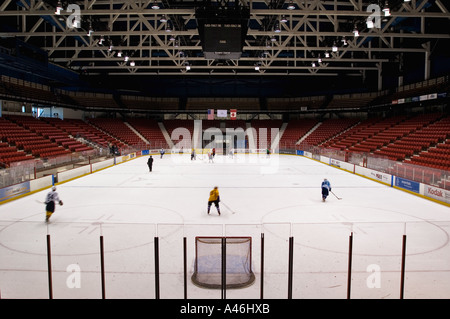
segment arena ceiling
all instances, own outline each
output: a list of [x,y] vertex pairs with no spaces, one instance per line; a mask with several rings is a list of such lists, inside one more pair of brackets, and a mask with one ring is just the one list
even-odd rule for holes
[[[383,72],[403,73],[410,65],[423,64],[425,78],[429,76],[432,57],[442,53],[448,58],[448,48],[450,44],[450,4],[443,0],[392,0],[384,1],[342,0],[171,0],[86,0],[82,1],[32,0],[4,0],[0,7],[0,16],[3,26],[0,32],[0,39],[15,38],[42,49],[48,54],[48,61],[74,71],[93,76],[156,75],[193,76],[199,75],[214,76],[242,75],[249,76],[332,76],[342,74],[364,78],[369,72],[380,77]],[[246,29],[241,41],[242,49],[238,57],[212,58],[204,52],[204,36],[198,31],[201,20],[200,9],[209,18],[218,11],[207,11],[212,8],[234,18],[243,12],[244,19],[242,24]],[[389,8],[391,14],[385,15],[384,8]],[[375,26],[367,25],[368,20]]]

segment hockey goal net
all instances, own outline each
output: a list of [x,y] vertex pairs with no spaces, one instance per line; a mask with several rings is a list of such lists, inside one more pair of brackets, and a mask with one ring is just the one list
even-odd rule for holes
[[222,288],[223,262],[223,243],[222,238],[225,238],[225,257],[226,288],[243,288],[252,284],[255,279],[254,273],[252,271],[252,241],[251,237],[196,237],[195,244],[196,255],[194,265],[194,273],[192,276],[193,283],[200,287],[218,289]]

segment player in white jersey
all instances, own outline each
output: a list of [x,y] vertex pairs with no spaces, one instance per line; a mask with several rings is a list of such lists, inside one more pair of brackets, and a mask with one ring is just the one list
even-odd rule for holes
[[51,191],[47,194],[45,202],[46,206],[46,217],[45,221],[48,222],[55,210],[55,203],[59,203],[59,205],[63,206],[63,202],[60,199],[58,194],[56,191],[56,186],[53,186]]

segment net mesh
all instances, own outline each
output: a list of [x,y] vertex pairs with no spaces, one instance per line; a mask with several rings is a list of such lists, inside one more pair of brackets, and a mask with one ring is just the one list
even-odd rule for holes
[[[191,280],[198,286],[206,288],[219,289],[222,287],[222,237],[196,237],[196,254],[194,268],[194,273]],[[250,285],[254,282],[255,277],[252,271],[251,262],[251,237],[226,237],[226,288],[242,288]]]

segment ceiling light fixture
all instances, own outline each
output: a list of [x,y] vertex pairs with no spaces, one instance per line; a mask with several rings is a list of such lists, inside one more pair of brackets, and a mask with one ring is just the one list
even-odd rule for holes
[[87,34],[88,37],[91,37],[94,32],[93,27],[92,29],[92,25],[90,22],[90,26]]
[[336,44],[334,42],[332,49],[333,52],[337,52],[338,50],[338,48]]
[[61,1],[58,1],[55,12],[56,15],[60,15],[61,13],[61,11],[65,10],[63,9]]
[[389,16],[391,15],[389,5],[387,0],[385,3],[385,5],[382,11],[384,12],[385,16]]
[[159,8],[161,7],[157,4],[156,0],[155,1],[152,6],[151,8],[155,10],[161,9]]
[[287,7],[288,10],[295,10],[295,6],[293,2],[293,0],[289,0],[289,3]]
[[278,21],[275,25],[274,30],[274,32],[278,33],[282,32],[281,31]]

